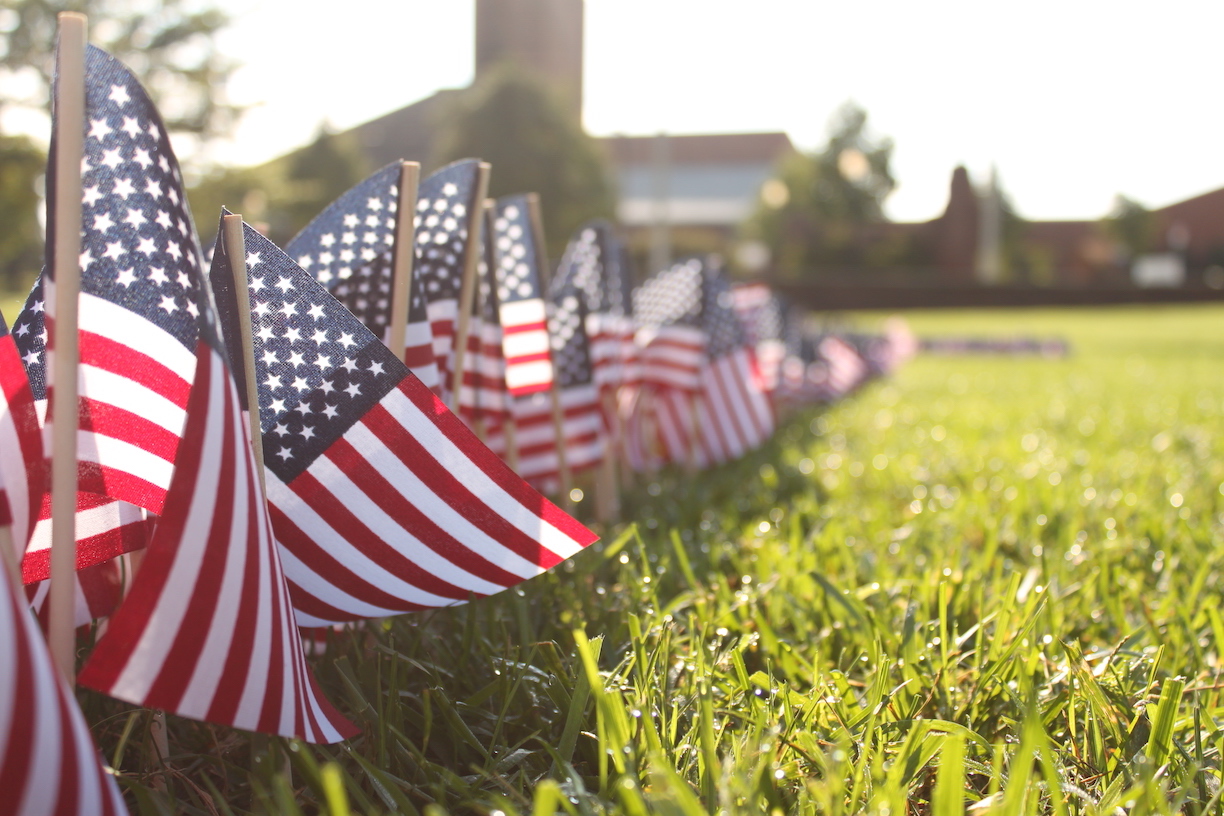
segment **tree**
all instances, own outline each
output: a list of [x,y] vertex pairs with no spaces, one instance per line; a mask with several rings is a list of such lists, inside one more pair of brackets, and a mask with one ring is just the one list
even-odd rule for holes
[[[73,11],[85,13],[90,19],[89,39],[132,68],[157,105],[169,132],[189,134],[200,144],[228,132],[242,109],[225,101],[222,89],[237,64],[221,55],[214,45],[214,35],[229,22],[222,11],[181,0],[6,0],[0,20],[3,48],[0,63],[0,115],[10,107],[49,108],[54,45],[58,12]],[[25,87],[29,92],[18,95],[15,89]]]
[[45,164],[45,154],[26,137],[0,137],[0,212],[5,212],[5,223],[0,232],[0,287],[10,292],[20,290],[38,271],[42,262],[41,226],[37,216],[41,195],[41,187]]
[[478,157],[492,164],[489,194],[494,197],[513,193],[538,192],[551,259],[556,261],[572,233],[588,219],[612,216],[615,198],[606,161],[597,144],[534,77],[510,66],[499,67],[458,99],[439,133],[433,164],[438,165],[465,157]]
[[885,259],[862,238],[861,226],[885,220],[882,204],[896,186],[890,167],[893,142],[889,137],[874,138],[867,129],[867,113],[850,101],[835,113],[826,145],[812,154],[792,154],[778,167],[777,176],[764,186],[757,210],[744,229],[748,237],[765,242],[772,252],[775,268],[792,274],[824,265],[858,265],[868,262],[885,262],[908,251],[905,247],[891,248]]
[[1151,251],[1155,245],[1157,236],[1157,225],[1153,213],[1139,202],[1122,195],[1117,195],[1112,210],[1103,221],[1103,226],[1108,234],[1120,244],[1132,258]]

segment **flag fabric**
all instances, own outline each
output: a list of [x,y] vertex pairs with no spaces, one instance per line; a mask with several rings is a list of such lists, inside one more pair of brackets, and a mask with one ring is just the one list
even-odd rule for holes
[[535,246],[535,234],[530,219],[530,209],[526,194],[500,198],[496,201],[491,234],[499,316],[503,334],[503,351],[506,362],[506,389],[515,398],[551,389],[554,374],[549,345],[546,308],[539,273],[542,266],[542,249]]
[[413,272],[413,291],[421,291],[433,335],[434,351],[441,383],[440,396],[449,404],[452,392],[459,384],[454,383],[453,360],[465,260],[469,242],[475,240],[480,228],[483,203],[480,199],[480,160],[465,159],[443,167],[423,180],[419,186],[416,219],[416,259]]
[[[269,502],[300,626],[314,626],[460,603],[471,597],[492,594],[548,569],[589,544],[596,537],[521,481],[488,449],[348,311],[272,243],[246,227],[246,255],[254,329],[254,360]],[[214,278],[230,275],[220,252],[214,260]],[[222,310],[235,308],[226,298]]]
[[695,394],[700,384],[700,370],[705,358],[705,335],[700,326],[703,291],[703,265],[701,259],[693,258],[680,262],[650,278],[633,293],[634,318],[638,326],[637,339],[640,350],[642,385],[676,389]]
[[[214,331],[203,320],[195,385],[191,392],[180,458],[140,570],[81,673],[79,683],[138,705],[166,710],[181,716],[318,743],[334,743],[357,732],[319,692],[308,668],[241,413],[235,384]],[[197,305],[210,318],[211,305],[202,292]]]
[[487,429],[500,427],[510,412],[510,397],[506,383],[506,362],[504,352],[505,335],[500,320],[500,305],[494,273],[496,262],[492,241],[493,213],[490,207],[485,212],[481,259],[478,266],[477,283],[464,377],[465,389],[472,391],[470,395],[461,395],[460,406],[470,405],[472,420],[480,422]]
[[49,475],[33,393],[14,340],[0,315],[0,391],[4,395],[0,407],[0,526],[10,526],[15,550],[15,561],[20,562],[38,517],[38,511],[47,493]]
[[[79,303],[79,421],[78,447],[80,488],[160,513],[173,471],[194,374],[198,308],[194,296],[201,284],[201,254],[183,190],[181,173],[157,111],[128,69],[92,45],[85,56],[86,131],[82,169],[81,288]],[[48,271],[44,284],[47,328],[53,327],[53,253],[55,223],[48,223]],[[52,194],[56,132],[53,128],[47,187]],[[54,212],[54,203],[48,195],[48,212]]]
[[[122,556],[108,561],[76,570],[74,581],[73,626],[80,627],[110,615],[122,600],[126,578],[130,577],[132,570],[127,556]],[[50,583],[47,579],[25,584],[25,596],[46,632],[50,625],[50,610],[46,602],[49,595]]]
[[127,814],[127,810],[113,778],[104,769],[85,720],[73,696],[53,664],[44,641],[23,598],[15,594],[7,576],[0,576],[0,785],[1,809],[14,816],[42,816]]
[[[75,519],[78,570],[102,565],[123,554],[142,548],[147,541],[147,532],[151,524],[145,511],[134,505],[82,489],[78,492]],[[13,327],[11,335],[24,368],[36,415],[41,427],[47,408],[45,299],[43,295],[44,280],[39,277]],[[51,535],[49,491],[43,490],[34,526],[27,541],[22,566],[22,580],[29,585],[49,579]],[[78,590],[77,609],[100,611],[113,607],[113,601],[87,600],[82,590]],[[89,621],[78,616],[77,624]]]
[[819,341],[818,350],[819,358],[817,371],[808,376],[814,376],[820,398],[824,401],[830,402],[844,397],[866,380],[869,374],[868,365],[857,349],[839,336],[830,334]]
[[[397,240],[413,241],[413,236],[397,236],[397,219],[401,163],[394,161],[339,197],[286,245],[285,252],[296,259],[299,266],[308,271],[379,338],[388,341],[393,283],[393,259]],[[427,387],[438,389],[441,384],[424,292],[416,285],[411,287],[404,355],[404,362]]]

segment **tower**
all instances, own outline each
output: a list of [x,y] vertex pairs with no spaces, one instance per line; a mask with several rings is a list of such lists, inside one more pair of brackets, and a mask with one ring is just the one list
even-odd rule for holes
[[476,0],[475,78],[477,82],[492,69],[504,62],[510,62],[533,73],[553,88],[556,94],[577,119],[581,120],[582,96],[584,0]]

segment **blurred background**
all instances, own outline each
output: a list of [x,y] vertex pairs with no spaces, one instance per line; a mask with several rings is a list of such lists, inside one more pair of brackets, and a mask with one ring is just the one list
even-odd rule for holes
[[1151,5],[1093,2],[1004,5],[961,2],[839,4],[782,0],[742,3],[676,0],[472,0],[465,2],[257,2],[233,0],[0,0],[0,214],[0,286],[15,292],[27,286],[40,267],[50,51],[56,11],[74,8],[91,15],[91,39],[128,63],[146,81],[170,127],[192,188],[192,205],[203,234],[225,203],[284,243],[327,203],[370,172],[399,158],[419,160],[427,172],[459,157],[479,156],[493,163],[491,194],[538,191],[554,260],[577,225],[601,214],[621,224],[642,276],[681,255],[719,251],[740,278],[769,280],[799,301],[818,308],[1114,302],[1224,298],[1224,111],[1209,93],[1224,8],[1188,1]]

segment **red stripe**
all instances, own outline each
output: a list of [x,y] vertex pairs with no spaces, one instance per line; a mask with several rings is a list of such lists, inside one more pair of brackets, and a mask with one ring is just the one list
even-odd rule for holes
[[[33,755],[30,748],[34,744],[36,728],[42,724],[34,722],[38,709],[37,700],[39,695],[57,692],[58,686],[39,688],[35,686],[34,669],[35,657],[32,640],[31,626],[22,619],[28,612],[7,586],[0,590],[4,597],[0,601],[7,604],[14,631],[15,666],[5,667],[16,675],[12,698],[3,700],[3,704],[9,706],[12,718],[7,735],[7,749],[3,754],[4,761],[0,765],[0,790],[9,802],[19,802],[29,787]],[[46,667],[53,673],[54,667]]]
[[123,501],[143,508],[157,515],[163,514],[167,493],[167,489],[128,472],[93,462],[78,461],[78,486],[83,491],[97,494]]
[[80,334],[80,364],[94,366],[129,379],[159,394],[180,407],[186,406],[193,386],[178,372],[133,348],[104,336],[82,330]]
[[167,461],[173,463],[180,439],[179,435],[137,414],[110,404],[82,397],[79,402],[80,429],[126,442]]
[[541,351],[543,352],[519,355],[512,355],[504,357],[508,366],[515,366],[544,361],[549,361],[551,356],[549,351]]
[[585,546],[596,540],[597,536],[524,483],[489,449],[478,442],[432,393],[410,380],[404,380],[398,388],[426,416],[433,420],[437,426],[471,461],[503,490],[534,514],[549,523],[581,546]]
[[541,320],[536,322],[529,322],[518,324],[502,324],[503,331],[506,335],[521,334],[534,331],[537,332],[547,332],[547,326],[546,321]]
[[[155,520],[132,522],[95,535],[77,539],[76,570],[80,571],[99,565],[120,555],[140,549],[147,545],[148,534]],[[50,548],[27,552],[22,559],[22,581],[27,584],[49,579]]]

